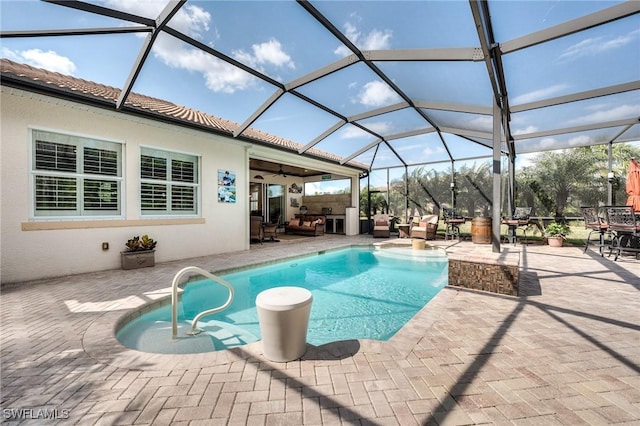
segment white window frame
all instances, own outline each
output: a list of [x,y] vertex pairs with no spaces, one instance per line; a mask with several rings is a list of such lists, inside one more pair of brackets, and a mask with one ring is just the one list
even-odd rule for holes
[[[199,217],[201,210],[201,156],[196,154],[149,146],[141,146],[139,157],[139,196],[140,216],[144,218],[154,218]],[[143,198],[145,192],[143,189],[143,185],[157,185],[165,187],[165,208],[161,209],[144,209],[145,200]],[[175,187],[186,187],[193,188],[193,200],[194,206],[191,211],[179,210],[172,209],[172,189]],[[164,179],[143,177],[143,156],[149,156],[166,160],[166,175]],[[171,176],[172,170],[171,164],[172,160],[184,161],[193,163],[195,169],[193,173],[193,182],[178,180]]]
[[[41,128],[29,128],[30,144],[29,142],[30,176],[29,186],[30,194],[30,221],[71,220],[120,219],[124,217],[124,142],[97,137]],[[74,180],[76,185],[73,195],[75,202],[75,208],[71,209],[53,208],[49,210],[38,208],[38,180],[43,178],[58,178]],[[71,171],[60,169],[56,170],[55,167],[43,167],[38,169],[37,160],[39,152],[37,146],[39,141],[75,147],[75,169]],[[106,188],[112,189],[115,184],[116,197],[114,209],[92,209],[85,206],[89,201],[85,196],[85,183],[98,180],[110,185]],[[113,150],[117,156],[115,174],[107,174],[85,171],[84,156],[86,148],[102,149],[108,151]]]

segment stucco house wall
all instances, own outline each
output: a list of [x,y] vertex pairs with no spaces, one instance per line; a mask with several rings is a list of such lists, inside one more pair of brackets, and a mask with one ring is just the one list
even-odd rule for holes
[[[121,251],[126,241],[134,235],[148,234],[158,241],[156,262],[248,249],[248,144],[197,131],[3,86],[0,99],[1,115],[1,233],[0,246],[2,283],[20,282],[42,278],[119,268]],[[124,217],[104,220],[33,220],[29,163],[31,128],[123,142],[124,198]],[[146,218],[141,216],[139,198],[140,146],[164,149],[200,156],[200,214],[196,217],[164,218]],[[237,178],[237,203],[220,203],[217,198],[217,174],[219,169],[235,171]],[[103,241],[109,244],[109,250],[102,250]]]

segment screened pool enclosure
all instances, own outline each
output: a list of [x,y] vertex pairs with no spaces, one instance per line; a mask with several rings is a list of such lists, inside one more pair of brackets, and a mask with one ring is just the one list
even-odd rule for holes
[[293,141],[277,148],[307,156],[329,153],[322,158],[361,169],[366,193],[385,200],[379,207],[401,216],[437,212],[443,206],[457,205],[466,215],[492,215],[494,223],[520,203],[533,203],[541,215],[557,214],[559,206],[544,201],[559,192],[532,172],[543,152],[570,149],[573,157],[594,156],[592,162],[557,162],[561,168],[592,164],[585,176],[574,173],[589,188],[568,187],[567,213],[575,203],[589,202],[602,205],[620,202],[626,162],[637,153],[640,134],[640,1],[149,1],[133,0],[51,1],[2,1],[2,57],[118,88],[122,90],[113,108],[126,110],[132,92],[163,99],[237,123],[229,136],[250,139],[252,128]]

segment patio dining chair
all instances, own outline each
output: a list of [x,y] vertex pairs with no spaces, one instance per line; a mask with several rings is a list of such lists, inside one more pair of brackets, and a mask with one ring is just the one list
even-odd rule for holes
[[598,209],[595,207],[581,207],[581,209],[585,224],[585,229],[590,230],[586,238],[584,252],[586,253],[590,243],[592,234],[597,233],[599,240],[598,246],[600,255],[604,256],[604,249],[607,245],[606,242],[605,235],[609,235],[609,246],[611,243],[611,231],[607,222],[606,219],[598,215]]
[[442,209],[443,211],[443,218],[445,225],[445,241],[450,235],[452,240],[455,238],[459,240],[460,238],[460,231],[459,226],[465,223],[466,219],[458,213],[457,209],[453,208],[446,208],[446,207]]
[[507,218],[503,219],[502,223],[508,225],[508,232],[507,239],[515,245],[517,241],[517,230],[520,229],[524,236],[524,244],[527,244],[527,235],[526,233],[529,226],[530,221],[531,207],[516,207],[512,216]]
[[636,259],[640,253],[640,223],[632,206],[608,206],[605,207],[609,229],[615,233],[612,239],[609,257],[615,251],[614,261],[616,261],[622,252],[628,252],[635,253]]

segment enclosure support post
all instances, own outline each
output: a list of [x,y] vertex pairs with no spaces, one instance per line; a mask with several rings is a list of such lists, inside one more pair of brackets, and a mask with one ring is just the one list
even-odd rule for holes
[[[607,205],[610,206],[614,205],[613,198],[613,185],[614,179],[608,179],[608,183],[607,187],[608,189],[607,194],[608,192],[607,199]],[[613,141],[608,142],[608,174],[612,174],[612,170],[613,156],[612,151]]]
[[408,167],[405,163],[404,167],[405,169],[404,178],[405,176],[404,183],[404,191],[405,211],[405,223],[409,223],[409,195],[408,174]]
[[494,98],[493,113],[493,171],[492,224],[492,251],[496,253],[500,253],[500,249],[501,205],[501,129],[501,119],[502,115],[501,110]]

